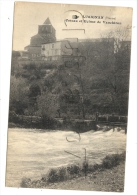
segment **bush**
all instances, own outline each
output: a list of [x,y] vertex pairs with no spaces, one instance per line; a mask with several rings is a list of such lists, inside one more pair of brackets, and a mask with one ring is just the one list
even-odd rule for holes
[[89,165],[87,161],[84,161],[82,165],[82,172],[86,173],[84,174],[87,175]]
[[67,172],[65,167],[61,167],[60,169],[59,167],[58,175],[58,179],[59,181],[63,181],[67,179]]
[[62,167],[58,169],[51,169],[48,174],[47,176],[47,180],[44,176],[42,179],[42,181],[44,181],[50,183],[58,182],[68,180],[66,179],[70,178],[69,176],[75,175],[80,173],[81,171],[80,167],[77,165],[73,165],[69,166],[67,168],[63,167]]
[[44,128],[49,129],[53,129],[57,127],[58,127],[59,123],[56,119],[53,118],[46,115],[43,115],[42,118],[42,124]]
[[116,154],[108,155],[103,159],[102,166],[104,168],[109,169],[115,166],[119,165],[120,161],[126,160],[125,159],[125,153],[121,153],[123,154]]
[[88,172],[95,172],[97,170],[103,170],[103,168],[101,164],[95,164],[93,165],[89,165],[88,170]]
[[82,165],[82,170],[86,170],[85,169],[87,170],[89,165],[87,161],[84,161]]
[[24,179],[23,177],[20,185],[22,188],[28,188],[29,187],[31,183],[31,179],[27,178],[24,177]]
[[120,159],[121,161],[125,161],[126,159],[126,152],[124,150],[120,155],[119,153]]
[[97,118],[99,119],[97,120],[102,121],[107,121],[107,118],[102,116],[101,116]]
[[13,111],[9,111],[9,122],[18,123],[22,122],[21,121],[18,115]]
[[108,119],[109,122],[119,122],[119,117],[117,116],[109,116]]
[[59,177],[58,176],[57,169],[51,169],[49,172],[47,177],[47,181],[52,183],[57,182]]
[[56,64],[48,62],[46,62],[42,64],[41,63],[40,68],[44,69],[42,68],[47,69],[55,69],[57,67]]
[[71,175],[75,174],[79,174],[81,170],[79,166],[77,165],[70,165],[72,166],[68,166],[67,169],[68,173]]

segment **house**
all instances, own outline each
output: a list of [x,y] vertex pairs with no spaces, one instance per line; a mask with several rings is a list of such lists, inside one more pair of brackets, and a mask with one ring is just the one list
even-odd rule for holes
[[78,42],[72,42],[69,40],[65,39],[65,40],[58,41],[50,43],[46,43],[45,45],[45,43],[41,45],[41,54],[42,60],[48,61],[52,61],[63,60],[61,59],[66,58],[72,56],[77,56],[79,55],[78,46]]

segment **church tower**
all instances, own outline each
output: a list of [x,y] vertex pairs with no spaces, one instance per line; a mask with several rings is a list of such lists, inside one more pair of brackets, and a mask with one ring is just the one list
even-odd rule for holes
[[52,26],[50,21],[48,17],[43,24],[44,25],[39,25],[38,32],[38,34],[42,34],[40,35],[46,34],[47,36],[52,35],[54,38],[55,36],[55,30],[53,26]]
[[38,33],[36,35],[32,36],[30,41],[30,45],[26,46],[25,49],[26,50],[29,52],[29,57],[34,59],[35,58],[39,58],[41,57],[40,53],[41,55],[41,44],[50,43],[55,42],[56,40],[56,32],[54,28],[51,23],[49,18],[47,18],[43,24],[38,26]]

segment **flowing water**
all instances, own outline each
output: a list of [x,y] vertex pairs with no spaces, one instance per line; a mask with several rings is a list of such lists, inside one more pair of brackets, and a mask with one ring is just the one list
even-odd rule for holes
[[[84,133],[80,134],[80,140],[78,134],[74,132],[70,131],[46,131],[44,132],[40,130],[30,129],[23,129],[13,128],[8,130],[8,146],[7,159],[6,182],[6,186],[13,187],[19,187],[22,178],[25,177],[31,178],[32,180],[36,179],[40,179],[43,174],[46,174],[49,169],[61,166],[67,166],[68,164],[77,163],[81,164],[83,162],[85,155],[85,150],[82,148],[86,148],[87,158],[89,164],[101,163],[101,161],[107,154],[120,153],[125,150],[126,146],[126,136],[123,130],[117,131],[110,130],[106,132],[100,131],[91,131]],[[74,153],[77,156],[74,156],[66,152]]]

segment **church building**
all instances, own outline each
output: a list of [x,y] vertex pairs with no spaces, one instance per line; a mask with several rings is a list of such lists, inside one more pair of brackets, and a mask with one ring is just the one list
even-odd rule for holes
[[30,45],[26,46],[24,49],[28,51],[29,55],[29,58],[32,59],[41,59],[41,45],[44,44],[54,42],[56,41],[56,31],[52,25],[48,17],[45,22],[41,25],[38,26],[38,33],[36,35],[32,36],[30,41]]

